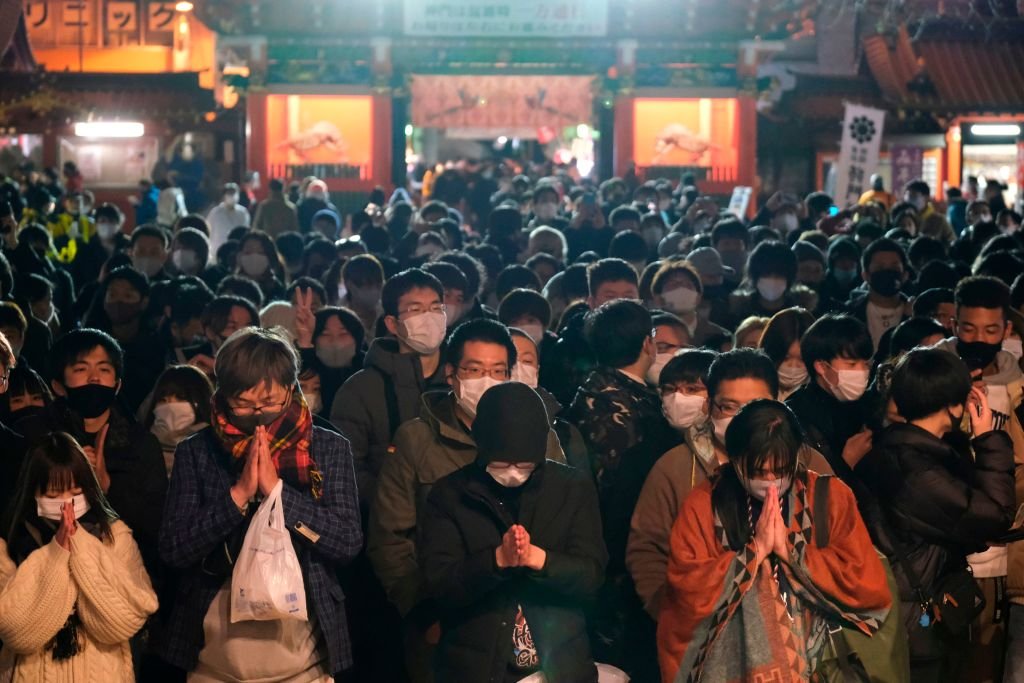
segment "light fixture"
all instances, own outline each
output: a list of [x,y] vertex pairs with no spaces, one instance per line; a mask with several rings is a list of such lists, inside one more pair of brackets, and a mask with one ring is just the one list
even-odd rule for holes
[[181,0],[175,4],[175,10],[179,12],[189,12],[193,10],[194,6],[193,2],[186,0]]
[[133,138],[142,137],[145,132],[144,124],[140,122],[126,121],[92,121],[88,122],[77,122],[74,126],[75,135],[79,137],[94,138]]
[[973,124],[970,129],[971,135],[982,137],[989,137],[1018,136],[1021,132],[1021,127],[1016,124]]

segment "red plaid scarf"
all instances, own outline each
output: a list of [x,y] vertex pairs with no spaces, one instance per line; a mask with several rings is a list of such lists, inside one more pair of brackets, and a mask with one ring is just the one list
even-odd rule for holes
[[[301,391],[295,390],[289,403],[280,416],[266,428],[270,436],[270,451],[279,476],[287,483],[297,488],[309,487],[314,498],[319,499],[322,494],[322,475],[310,454],[313,420]],[[219,396],[215,395],[212,404],[212,425],[219,440],[226,450],[237,460],[247,456],[253,436],[243,432],[230,422],[225,405]]]

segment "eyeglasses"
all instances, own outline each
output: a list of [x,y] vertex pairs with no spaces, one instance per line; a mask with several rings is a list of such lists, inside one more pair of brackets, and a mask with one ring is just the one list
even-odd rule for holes
[[245,404],[239,405],[228,402],[228,406],[235,415],[240,416],[246,416],[254,414],[258,412],[262,414],[275,412],[284,408],[292,397],[289,394],[283,401],[272,403],[253,406]]
[[480,379],[487,375],[495,380],[504,381],[509,379],[510,373],[508,367],[498,367],[487,369],[479,367],[463,367],[461,366],[457,369],[464,379]]
[[518,468],[518,469],[531,471],[536,470],[537,464],[532,462],[510,463],[491,462],[488,467],[499,470],[508,469],[514,467]]
[[718,411],[722,413],[723,416],[727,417],[731,417],[736,415],[742,407],[741,404],[729,402],[730,403],[721,404],[717,402],[713,404]]
[[411,317],[429,312],[432,313],[446,313],[446,306],[442,303],[436,303],[426,307],[419,304],[413,304],[403,310],[399,310],[399,316],[406,316]]

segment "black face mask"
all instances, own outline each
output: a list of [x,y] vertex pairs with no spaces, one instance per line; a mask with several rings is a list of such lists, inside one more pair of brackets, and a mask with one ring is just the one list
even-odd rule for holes
[[50,427],[47,418],[47,409],[40,406],[29,406],[10,413],[10,427],[30,442],[34,442],[39,438],[49,433]]
[[239,416],[231,414],[230,421],[233,425],[245,434],[253,434],[258,426],[269,426],[283,414],[283,410],[270,413],[262,412],[244,416]]
[[902,272],[895,270],[882,270],[874,272],[870,275],[869,284],[872,290],[884,297],[892,297],[899,293],[902,282]]
[[995,359],[1001,348],[1001,344],[993,344],[979,341],[967,342],[957,339],[957,353],[971,371],[987,368]]
[[86,419],[92,419],[98,417],[111,407],[116,397],[116,388],[93,383],[89,383],[82,386],[71,388],[66,388],[68,406],[80,416]]

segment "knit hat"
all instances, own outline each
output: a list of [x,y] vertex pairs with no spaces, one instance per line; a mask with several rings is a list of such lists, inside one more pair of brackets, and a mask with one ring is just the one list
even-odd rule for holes
[[525,384],[517,382],[505,382],[491,388],[485,392],[478,403],[476,415],[472,427],[472,434],[477,446],[477,462],[483,466],[496,462],[542,464],[545,459],[550,424],[546,408],[540,396],[531,388]]

